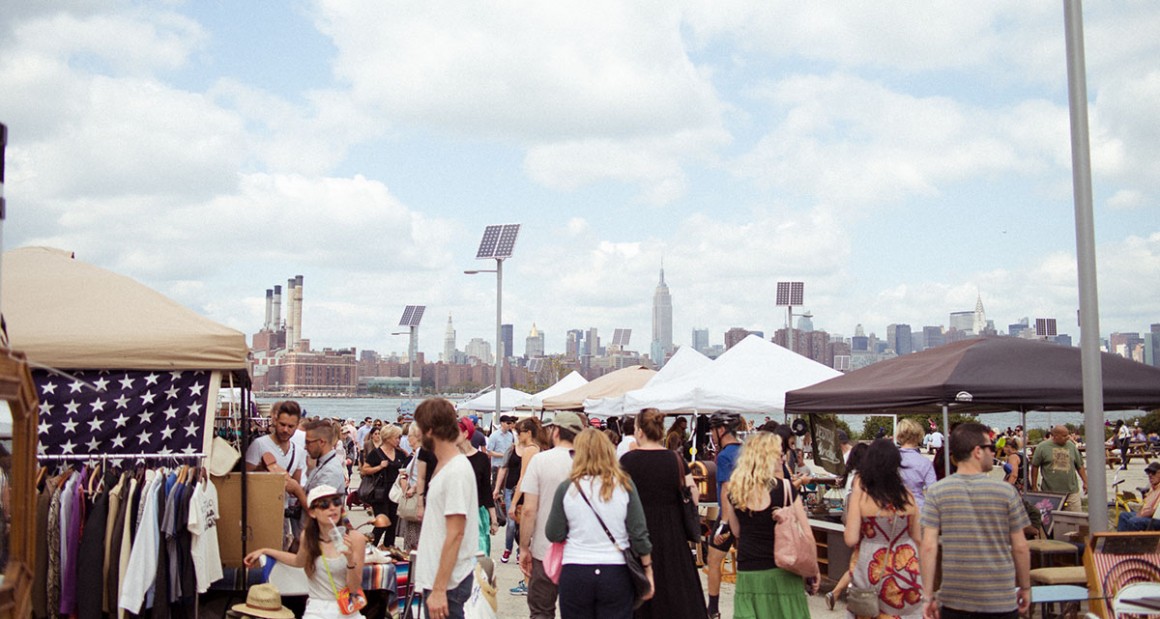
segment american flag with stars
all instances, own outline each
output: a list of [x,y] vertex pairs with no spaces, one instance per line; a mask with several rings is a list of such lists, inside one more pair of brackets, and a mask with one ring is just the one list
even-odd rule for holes
[[94,370],[70,372],[71,377],[40,371],[32,372],[40,402],[38,424],[39,454],[85,457],[91,455],[153,454],[178,456],[199,454],[203,444],[210,378],[208,371],[135,371]]

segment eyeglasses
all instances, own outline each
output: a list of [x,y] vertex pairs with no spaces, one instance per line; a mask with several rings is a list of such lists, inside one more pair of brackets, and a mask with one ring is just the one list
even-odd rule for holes
[[315,442],[319,442],[323,440],[324,439],[319,438],[315,438],[313,439],[306,439],[303,443],[308,445]]
[[311,509],[326,509],[332,507],[341,507],[343,504],[343,497],[335,496],[328,499],[326,498],[321,499],[311,504]]

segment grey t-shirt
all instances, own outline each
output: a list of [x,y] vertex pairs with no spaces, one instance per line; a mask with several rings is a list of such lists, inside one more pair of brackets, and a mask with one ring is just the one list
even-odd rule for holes
[[318,466],[308,473],[303,487],[307,495],[310,490],[321,485],[328,485],[335,488],[345,496],[347,490],[343,461],[337,451],[333,450],[320,457]]

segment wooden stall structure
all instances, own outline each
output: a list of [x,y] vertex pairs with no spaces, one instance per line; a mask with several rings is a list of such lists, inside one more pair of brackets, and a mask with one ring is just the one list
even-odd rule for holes
[[2,474],[7,476],[8,495],[3,503],[4,518],[7,522],[1,535],[7,563],[2,566],[3,580],[0,584],[0,619],[30,617],[31,590],[34,564],[33,528],[35,485],[37,413],[38,404],[34,384],[23,354],[0,348],[0,409],[7,409],[11,422],[10,462],[4,462]]

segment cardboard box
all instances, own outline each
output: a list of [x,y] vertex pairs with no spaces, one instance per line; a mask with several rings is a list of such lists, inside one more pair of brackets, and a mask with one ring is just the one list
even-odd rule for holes
[[[247,474],[247,486],[248,502],[246,548],[247,552],[263,547],[282,549],[285,490],[285,478],[283,474],[256,472]],[[241,473],[231,473],[223,477],[211,477],[219,496],[219,518],[217,522],[219,547],[223,567],[241,567],[244,556],[242,549],[241,496]]]

